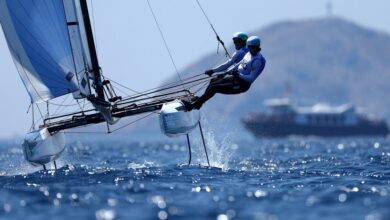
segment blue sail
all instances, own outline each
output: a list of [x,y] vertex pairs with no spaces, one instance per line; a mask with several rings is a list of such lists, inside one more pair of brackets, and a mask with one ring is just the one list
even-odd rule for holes
[[62,0],[0,0],[0,21],[11,53],[21,78],[33,102],[47,101],[47,100],[73,92],[78,90],[77,72],[76,71],[69,36],[66,16]]

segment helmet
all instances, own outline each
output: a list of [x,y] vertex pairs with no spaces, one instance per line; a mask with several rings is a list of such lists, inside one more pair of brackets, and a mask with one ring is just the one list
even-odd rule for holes
[[256,36],[252,36],[248,38],[247,41],[247,46],[260,46],[261,42],[260,38]]
[[244,41],[245,41],[249,38],[248,37],[247,33],[243,32],[237,32],[233,34],[233,39],[238,38]]

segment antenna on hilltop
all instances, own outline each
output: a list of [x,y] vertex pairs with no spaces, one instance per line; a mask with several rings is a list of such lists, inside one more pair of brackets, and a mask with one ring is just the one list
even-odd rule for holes
[[332,17],[333,9],[333,5],[331,1],[327,1],[326,6],[326,12],[327,18],[331,18]]

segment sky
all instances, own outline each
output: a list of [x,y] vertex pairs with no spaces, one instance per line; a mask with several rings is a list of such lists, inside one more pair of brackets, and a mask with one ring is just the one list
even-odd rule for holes
[[[105,75],[137,91],[142,91],[156,87],[167,78],[175,75],[175,69],[168,54],[148,6],[147,0],[92,0],[88,0],[93,23],[99,61]],[[326,17],[330,12],[332,16],[342,17],[365,27],[390,34],[390,0],[275,0],[271,1],[259,0],[199,0],[209,19],[222,39],[229,44],[232,34],[238,31],[255,31],[281,21],[296,21],[307,19]],[[195,0],[149,0],[162,30],[176,66],[179,71],[209,53],[217,53],[217,42],[214,34],[202,12]],[[0,30],[0,73],[1,77],[0,96],[2,103],[0,109],[0,138],[9,138],[23,136],[31,126],[31,116],[26,114],[30,101],[14,65],[2,32]],[[262,39],[263,50],[266,50],[266,39]],[[330,11],[326,5],[331,5]],[[211,67],[204,67],[205,71]]]

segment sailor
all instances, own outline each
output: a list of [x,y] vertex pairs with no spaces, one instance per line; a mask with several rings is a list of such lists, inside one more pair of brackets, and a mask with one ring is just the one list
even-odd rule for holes
[[256,36],[253,36],[248,38],[246,43],[249,51],[244,57],[241,62],[236,65],[225,77],[215,80],[211,80],[210,83],[206,89],[204,94],[191,103],[184,102],[187,110],[200,109],[205,102],[211,98],[217,93],[226,94],[237,94],[245,92],[249,89],[251,85],[262,72],[265,66],[266,61],[260,52],[261,50],[261,42],[260,38]]
[[231,66],[240,62],[248,51],[248,49],[246,46],[246,42],[248,38],[248,35],[244,32],[237,32],[233,34],[233,38],[232,39],[235,46],[236,51],[234,53],[231,58],[224,63],[212,69],[208,70],[205,71],[205,75],[212,76],[213,73],[226,71]]

